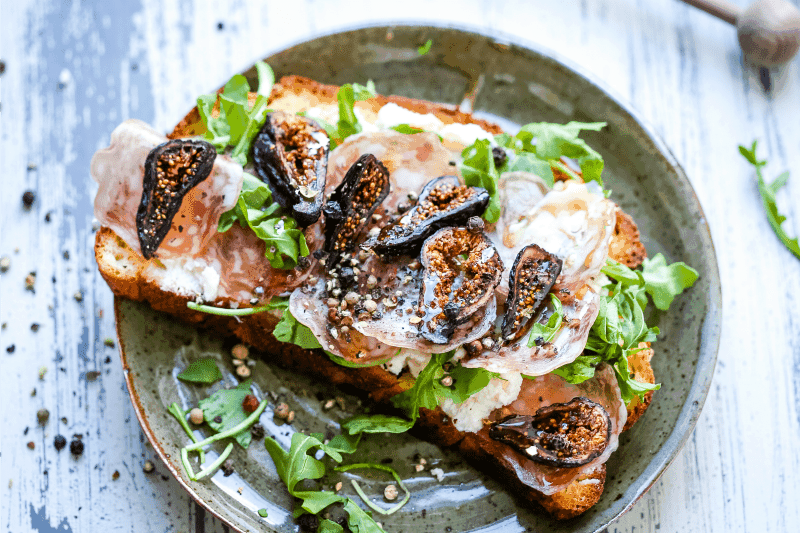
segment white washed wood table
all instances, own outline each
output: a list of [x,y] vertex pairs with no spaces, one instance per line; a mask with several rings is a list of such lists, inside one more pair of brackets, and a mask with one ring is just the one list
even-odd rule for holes
[[[800,345],[800,264],[773,236],[762,209],[753,173],[735,148],[758,137],[770,179],[786,168],[798,171],[780,195],[790,233],[800,233],[796,207],[800,206],[800,76],[798,60],[772,75],[773,91],[765,95],[756,70],[742,64],[733,29],[673,0],[468,1],[456,8],[443,1],[408,0],[390,3],[300,0],[246,5],[242,2],[163,3],[153,0],[134,2],[1,1],[0,8],[0,55],[5,67],[0,80],[0,256],[10,256],[11,264],[0,280],[0,532],[85,532],[90,531],[217,532],[229,530],[191,501],[158,461],[155,473],[143,473],[143,462],[154,456],[133,415],[116,350],[103,344],[114,332],[111,294],[94,265],[89,159],[118,122],[139,117],[166,132],[182,117],[195,99],[270,52],[311,36],[365,23],[412,20],[498,30],[544,46],[603,81],[654,125],[686,169],[707,215],[717,251],[723,288],[724,320],[717,371],[702,415],[686,447],[652,490],[608,530],[622,532],[800,532]],[[53,436],[82,434],[86,449],[80,460],[53,448]],[[32,209],[24,211],[20,197],[27,188],[37,192]],[[45,428],[37,426],[36,410],[45,407],[52,413]],[[36,271],[35,291],[25,290],[25,276]]]

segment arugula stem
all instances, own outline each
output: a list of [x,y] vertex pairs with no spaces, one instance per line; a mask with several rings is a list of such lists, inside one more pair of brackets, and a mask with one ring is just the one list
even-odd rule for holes
[[210,314],[222,316],[247,316],[263,312],[272,309],[269,304],[262,306],[249,308],[235,309],[224,308],[198,304],[194,302],[187,302],[187,307],[193,310]]
[[227,445],[225,449],[219,457],[212,463],[207,467],[203,469],[192,479],[196,481],[201,479],[218,468],[225,461],[232,451],[233,447],[233,443],[232,442]]
[[[196,443],[198,441],[196,437],[186,421],[186,414],[182,409],[177,403],[173,403],[168,410],[177,420],[191,440]],[[202,464],[205,460],[205,456],[204,451],[201,450],[200,455],[200,463]]]
[[403,507],[410,500],[410,492],[396,471],[391,468],[384,465],[365,463],[354,463],[356,464],[344,465],[333,468],[336,471],[343,472],[355,469],[375,469],[384,471],[390,473],[398,484],[406,494],[403,500],[396,505],[389,509],[385,510],[372,503],[356,481],[351,478],[351,483],[358,494],[369,508],[379,513],[387,516],[393,514]]
[[190,480],[194,480],[194,472],[189,461],[188,452],[185,447],[181,449],[181,458],[183,466],[189,476]]
[[248,428],[257,421],[259,417],[266,407],[268,402],[265,398],[259,405],[255,411],[243,421],[237,425],[223,432],[218,433],[201,441],[197,442],[186,447],[184,449],[188,451],[192,451],[200,449],[207,445],[212,443],[234,435]]
[[550,164],[554,167],[567,174],[573,179],[578,181],[582,181],[581,177],[576,174],[576,173],[560,160],[550,160]]

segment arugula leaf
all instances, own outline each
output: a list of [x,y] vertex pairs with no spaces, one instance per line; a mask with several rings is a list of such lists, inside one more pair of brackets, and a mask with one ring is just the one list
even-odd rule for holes
[[315,450],[321,450],[338,463],[343,459],[336,449],[321,442],[317,437],[294,432],[289,451],[284,450],[272,437],[265,438],[265,445],[276,467],[278,473],[291,495],[302,500],[301,507],[294,512],[296,517],[305,512],[317,514],[333,503],[343,503],[348,516],[348,525],[353,532],[383,533],[383,531],[366,512],[348,498],[329,491],[303,491],[295,490],[299,482],[308,479],[320,479],[325,473],[325,464],[309,454]]
[[495,167],[490,140],[480,139],[462,151],[463,160],[459,168],[466,185],[485,188],[490,196],[490,201],[482,216],[488,223],[494,223],[499,219],[501,210],[497,188],[497,184],[499,180],[499,173]]
[[657,254],[651,259],[644,259],[642,275],[647,293],[651,296],[656,307],[661,310],[668,309],[674,298],[695,283],[699,276],[697,271],[682,262],[678,262],[667,265],[665,257],[661,254]]
[[[244,397],[251,393],[251,386],[252,380],[246,380],[234,388],[219,390],[207,398],[200,400],[197,405],[203,410],[205,420],[211,428],[220,433],[236,426],[248,418],[248,414],[243,411],[242,404]],[[246,449],[251,441],[251,432],[245,429],[233,436],[239,445]],[[220,421],[216,421],[218,416]]]
[[262,517],[266,517],[268,516],[268,512],[266,508],[262,508],[257,511],[259,516]]
[[426,131],[423,129],[411,126],[408,124],[398,124],[400,125],[391,126],[390,129],[404,134],[411,134],[422,133]]
[[563,320],[563,307],[560,300],[551,292],[551,301],[554,307],[554,311],[548,319],[546,325],[536,321],[531,328],[528,343],[528,347],[532,347],[540,337],[544,343],[551,342],[557,333],[561,328],[561,324]]
[[553,371],[557,375],[561,377],[570,383],[575,384],[583,382],[594,377],[596,367],[602,360],[601,355],[592,355],[582,354],[576,360]]
[[328,519],[321,519],[319,525],[319,527],[316,533],[343,533],[344,529],[339,524]]
[[781,226],[787,218],[778,211],[776,195],[781,188],[785,186],[789,177],[789,172],[787,171],[778,176],[772,183],[767,184],[761,171],[762,167],[766,166],[767,160],[759,161],[756,155],[757,141],[753,141],[752,147],[748,149],[740,144],[739,149],[740,153],[755,167],[758,180],[758,187],[767,216],[769,222],[775,233],[781,241],[796,257],[800,258],[800,244],[797,238],[791,238]]
[[355,102],[372,98],[376,96],[374,81],[369,80],[365,86],[356,83],[342,85],[337,92],[337,97],[339,116],[336,127],[323,121],[318,121],[327,132],[331,141],[331,150],[351,135],[362,132],[362,128],[355,113]]
[[321,345],[312,332],[308,327],[298,322],[288,309],[288,301],[287,307],[284,311],[283,316],[276,326],[273,332],[273,336],[280,342],[291,343],[306,349],[310,349],[321,348]]
[[668,265],[664,256],[659,253],[652,258],[644,260],[642,272],[636,271],[610,258],[607,259],[607,264],[600,270],[610,277],[625,285],[643,287],[650,296],[658,309],[667,310],[676,296],[680,294],[695,283],[699,276],[697,271],[683,262],[676,262]]
[[379,415],[357,415],[341,423],[342,429],[351,435],[359,435],[363,433],[402,433],[410,429],[413,425],[414,421],[394,416],[378,414]]
[[265,244],[265,254],[273,268],[290,269],[295,267],[299,257],[309,256],[309,250],[302,230],[298,228],[295,220],[289,216],[284,215],[279,205],[271,202],[272,196],[268,186],[251,174],[244,172],[242,189],[236,205],[233,209],[222,214],[218,226],[218,232],[227,232],[236,221],[243,227],[250,228]]
[[355,97],[356,100],[366,100],[377,96],[376,89],[374,83],[372,79],[368,80],[366,85],[361,85],[357,83],[352,84]]
[[437,354],[432,354],[429,362],[417,377],[411,389],[403,392],[391,398],[392,403],[398,408],[402,409],[413,423],[419,418],[419,408],[435,409],[438,405],[440,398],[448,398],[455,403],[461,403],[471,396],[484,388],[498,374],[481,369],[474,369],[463,367],[459,364],[450,371],[450,375],[453,379],[453,387],[447,387],[441,384],[440,380],[445,375],[444,364],[454,355],[454,351]]
[[418,50],[418,54],[420,55],[424,55],[428,54],[431,48],[433,43],[432,39],[428,39],[425,43],[425,44],[419,47]]
[[[565,125],[541,122],[528,124],[522,127],[520,132],[517,136],[523,143],[527,151],[534,151],[539,158],[550,161],[560,161],[563,156],[573,159],[579,164],[584,182],[596,181],[602,188],[603,184],[601,176],[604,165],[603,157],[579,137],[581,131],[600,131],[607,123],[588,123],[570,122]],[[531,137],[536,139],[535,149],[531,141]]]
[[187,366],[177,377],[182,380],[192,382],[210,384],[222,379],[222,374],[217,365],[214,357],[206,357],[201,359],[194,361]]
[[[245,77],[239,74],[233,76],[226,84],[221,94],[209,94],[198,96],[197,105],[201,120],[207,129],[203,137],[221,153],[229,147],[234,147],[230,155],[236,161],[244,166],[247,162],[252,141],[266,119],[267,102],[274,80],[274,73],[266,63],[260,62],[256,64],[259,80],[256,99],[252,108],[249,106],[248,95],[250,88]],[[218,114],[214,116],[215,106]]]

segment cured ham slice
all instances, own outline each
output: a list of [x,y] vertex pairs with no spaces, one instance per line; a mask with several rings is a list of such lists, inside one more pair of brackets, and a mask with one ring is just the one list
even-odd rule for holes
[[[110,228],[141,256],[141,250],[136,227],[136,214],[142,198],[145,160],[152,149],[168,140],[142,121],[128,120],[119,125],[112,133],[110,146],[95,153],[91,162],[91,175],[99,186],[94,205],[95,216],[102,225]],[[156,253],[159,259],[179,258],[183,260],[202,255],[210,240],[216,235],[220,214],[233,208],[237,201],[242,184],[243,168],[225,156],[217,156],[210,175],[186,194],[167,234]]]
[[[586,398],[601,405],[610,414],[611,428],[609,441],[604,451],[597,457],[585,465],[576,468],[556,467],[534,462],[510,447],[497,443],[497,451],[511,470],[516,472],[524,483],[547,495],[553,494],[565,488],[580,476],[591,472],[607,461],[610,456],[618,447],[619,439],[627,417],[627,409],[622,399],[614,371],[610,366],[603,364],[597,368],[594,377],[582,383],[574,385],[553,374],[538,377],[533,380],[524,380],[518,398],[509,405],[492,413],[490,419],[495,422],[510,414],[534,415],[538,409],[557,403],[566,403],[577,397]],[[489,433],[486,427],[480,431]]]

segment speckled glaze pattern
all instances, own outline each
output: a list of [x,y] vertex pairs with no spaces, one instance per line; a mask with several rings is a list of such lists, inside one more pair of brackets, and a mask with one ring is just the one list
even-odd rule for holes
[[[469,106],[479,115],[496,120],[506,128],[534,121],[603,121],[609,124],[602,132],[587,132],[585,137],[605,158],[604,180],[615,201],[637,221],[649,253],[663,252],[670,261],[684,260],[700,272],[700,280],[690,291],[679,297],[667,313],[656,312],[651,318],[661,330],[653,364],[657,380],[663,383],[646,415],[621,440],[621,447],[609,460],[605,492],[596,506],[574,520],[556,523],[539,510],[522,507],[495,482],[466,465],[458,456],[407,436],[367,439],[352,462],[390,460],[413,492],[411,502],[394,516],[379,519],[389,531],[439,531],[444,530],[591,532],[602,530],[644,494],[674,458],[691,433],[706,396],[715,365],[721,322],[721,293],[714,248],[701,207],[683,171],[655,133],[627,107],[594,82],[556,58],[556,54],[509,41],[500,35],[488,36],[458,29],[399,25],[363,28],[313,39],[266,58],[278,75],[298,74],[331,84],[375,80],[377,91]],[[122,356],[129,390],[143,430],[174,475],[195,499],[237,531],[294,531],[291,502],[263,446],[256,442],[246,451],[235,448],[236,473],[227,479],[220,473],[203,482],[190,482],[180,465],[179,450],[189,440],[166,409],[174,401],[189,408],[212,390],[179,382],[176,374],[193,359],[210,354],[217,358],[229,384],[236,381],[223,341],[209,338],[139,304],[118,300],[115,305]],[[319,383],[312,383],[259,362],[253,370],[254,385],[261,396],[274,395],[261,420],[269,432],[287,443],[293,430],[335,431],[336,421],[358,408],[358,399],[346,396],[345,409],[323,410],[321,400],[344,395]],[[380,495],[389,478],[360,471],[323,482],[344,481],[344,494],[355,494],[347,479],[356,478],[369,494]],[[298,413],[294,425],[278,425],[271,414],[278,399],[285,399]],[[440,483],[426,471],[418,475],[412,467],[417,453],[447,473]],[[434,42],[429,54],[419,55],[416,48],[430,39]],[[268,518],[258,517],[259,508],[268,508]],[[388,506],[380,496],[375,502]],[[253,68],[245,75],[255,78]]]

